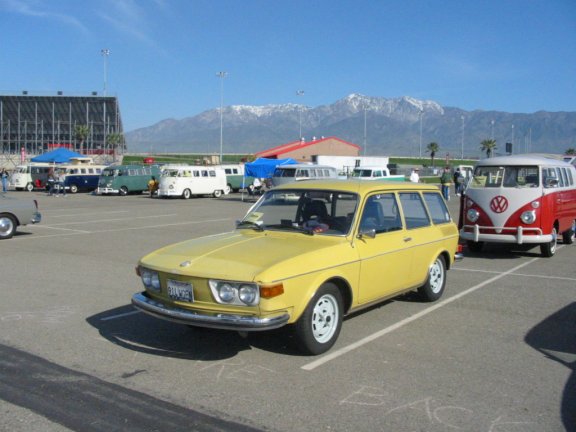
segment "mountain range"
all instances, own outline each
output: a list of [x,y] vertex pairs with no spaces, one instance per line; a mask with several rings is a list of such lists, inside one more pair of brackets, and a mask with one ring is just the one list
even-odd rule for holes
[[[495,139],[497,147],[494,154],[505,154],[506,143],[513,143],[513,153],[563,153],[570,148],[576,148],[576,112],[559,112],[513,113],[480,110],[468,111],[453,107],[444,107],[434,101],[417,99],[410,97],[386,98],[352,94],[334,103],[313,108],[296,104],[253,106],[238,105],[222,107],[222,153],[250,154],[300,139],[300,130],[305,141],[324,136],[333,136],[361,146],[365,155],[427,156],[426,146],[431,142],[436,142],[442,155],[449,152],[453,157],[481,157],[480,144],[484,139]],[[220,109],[216,108],[182,120],[166,119],[148,127],[137,129],[125,134],[129,152],[184,153],[220,153]]]

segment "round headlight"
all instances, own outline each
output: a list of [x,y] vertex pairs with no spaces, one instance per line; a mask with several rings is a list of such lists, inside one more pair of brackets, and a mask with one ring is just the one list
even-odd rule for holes
[[256,299],[256,287],[247,285],[244,285],[240,287],[239,292],[239,297],[242,302],[246,304],[253,304]]
[[173,190],[174,189],[174,185],[170,184],[169,187],[169,189]]
[[473,209],[469,209],[467,213],[467,219],[473,223],[474,223],[478,220],[479,216],[479,212],[477,210]]
[[521,219],[523,223],[527,224],[531,224],[535,222],[536,218],[536,216],[535,211],[526,211],[521,214]]
[[149,270],[143,269],[141,269],[141,277],[143,284],[147,287],[151,286],[151,280],[152,274]]
[[219,287],[218,292],[219,296],[221,300],[228,303],[233,301],[235,296],[235,289],[229,284],[223,284]]

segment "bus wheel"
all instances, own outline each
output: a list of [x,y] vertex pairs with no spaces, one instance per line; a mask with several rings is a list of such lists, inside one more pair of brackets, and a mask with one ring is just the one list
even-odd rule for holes
[[572,227],[568,230],[563,233],[563,243],[566,244],[573,244],[575,240],[576,234],[576,222],[573,222]]
[[119,194],[122,196],[124,196],[128,195],[128,191],[129,192],[127,187],[125,186],[121,186],[119,190]]
[[224,191],[225,196],[226,195],[230,193],[232,190],[232,188],[230,184],[229,183]]
[[483,242],[480,242],[468,241],[467,244],[468,249],[472,252],[477,253],[481,252],[483,248]]
[[0,214],[0,239],[8,239],[12,237],[16,231],[16,223],[14,219],[11,215],[5,214]]
[[191,196],[191,191],[189,189],[185,189],[183,192],[182,197],[184,199],[189,199]]
[[70,185],[70,191],[73,195],[74,194],[78,192],[78,186],[74,184],[72,185]]
[[26,190],[30,192],[32,192],[34,188],[34,187],[33,183],[28,183],[26,186]]
[[552,232],[552,241],[540,245],[541,252],[544,257],[551,257],[555,254],[557,246],[557,232],[555,227],[553,227]]
[[213,192],[213,196],[216,198],[218,198],[222,195],[222,191],[220,190],[216,190]]

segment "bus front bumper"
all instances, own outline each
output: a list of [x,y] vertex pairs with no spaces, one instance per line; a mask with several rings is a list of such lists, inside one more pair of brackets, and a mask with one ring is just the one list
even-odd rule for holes
[[468,241],[479,242],[507,243],[516,244],[537,244],[548,243],[554,240],[553,234],[543,234],[541,228],[513,227],[484,227],[477,225],[464,225],[460,232],[460,238]]

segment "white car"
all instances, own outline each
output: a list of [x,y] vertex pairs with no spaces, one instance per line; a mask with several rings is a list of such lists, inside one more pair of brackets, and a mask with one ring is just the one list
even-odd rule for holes
[[28,199],[19,199],[11,197],[6,194],[0,194],[0,240],[12,238],[19,225],[35,224],[41,222],[41,215],[38,209],[38,205],[36,200]]

